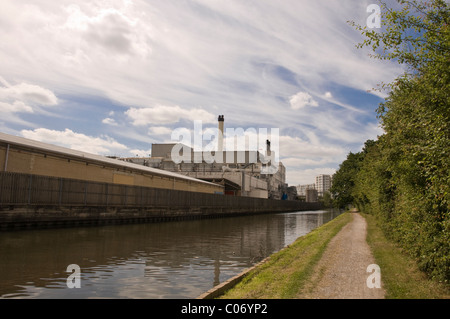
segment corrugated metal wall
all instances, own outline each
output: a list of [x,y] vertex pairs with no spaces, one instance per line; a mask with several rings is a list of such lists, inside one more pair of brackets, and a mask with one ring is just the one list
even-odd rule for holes
[[309,204],[296,201],[284,201],[255,198],[220,195],[154,188],[103,183],[53,177],[16,173],[0,172],[0,206],[23,205],[48,206],[93,206],[116,207],[124,206],[131,207],[135,206],[141,207],[236,207],[240,209],[259,210],[266,208],[276,207],[278,211],[282,208],[288,210],[303,209]]

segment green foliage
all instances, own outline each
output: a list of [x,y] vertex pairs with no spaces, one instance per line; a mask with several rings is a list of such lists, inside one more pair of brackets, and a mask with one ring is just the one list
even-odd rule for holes
[[[349,163],[342,165],[336,175],[339,182],[337,197],[344,193],[343,202],[352,201],[361,210],[377,216],[387,236],[396,241],[412,256],[416,258],[421,269],[438,280],[446,281],[450,279],[450,113],[450,60],[449,5],[443,1],[397,1],[402,9],[396,11],[383,4],[384,11],[383,30],[379,31],[358,27],[367,38],[360,46],[372,46],[374,51],[382,49],[376,56],[385,59],[394,59],[410,68],[391,85],[388,99],[378,107],[378,115],[385,134],[359,154],[356,168],[348,169]],[[339,180],[341,176],[346,180],[346,184]],[[339,189],[340,185],[347,190]],[[356,174],[351,178],[348,174]]]
[[445,56],[449,56],[450,42],[448,42],[449,26],[448,4],[444,0],[424,1],[417,1],[397,0],[401,10],[395,10],[390,7],[383,1],[379,1],[382,11],[382,32],[376,29],[368,29],[367,26],[361,27],[353,22],[349,22],[364,34],[366,38],[363,43],[358,44],[359,49],[367,45],[375,52],[374,57],[383,60],[390,59],[388,60],[396,59],[401,64],[405,64],[415,71],[420,71],[429,64],[446,62]]
[[334,204],[333,201],[332,197],[330,192],[326,191],[328,192],[324,192],[322,199],[323,204],[325,208],[332,208]]
[[337,171],[333,176],[333,182],[330,191],[331,194],[334,199],[334,203],[335,207],[340,208],[344,208],[351,205],[355,202],[354,193],[353,193],[356,182],[357,175],[363,162],[365,154],[368,148],[376,142],[370,140],[366,142],[364,151],[356,154],[351,152],[347,155],[347,159],[342,163]]
[[385,299],[450,299],[450,286],[443,283],[428,280],[424,273],[418,269],[417,263],[412,258],[408,258],[397,245],[387,238],[379,227],[375,217],[367,214],[363,214],[367,222],[367,241],[371,249],[375,259],[375,263],[381,267],[383,286],[386,292]]

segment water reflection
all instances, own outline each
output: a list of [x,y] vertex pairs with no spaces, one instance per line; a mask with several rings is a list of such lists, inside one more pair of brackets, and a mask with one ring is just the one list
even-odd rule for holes
[[[12,232],[0,232],[0,296],[4,298],[193,298],[214,286],[226,280],[294,241],[301,236],[338,215],[340,212],[326,211],[319,211],[239,217],[164,223],[121,225]],[[66,269],[69,264],[78,264],[81,268],[81,288],[69,289],[66,284],[69,274]]]

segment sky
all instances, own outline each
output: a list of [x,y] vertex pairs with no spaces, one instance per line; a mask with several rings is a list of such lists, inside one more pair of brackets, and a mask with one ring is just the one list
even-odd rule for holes
[[365,25],[368,17],[367,7],[375,1],[289,0],[104,0],[100,1],[68,0],[2,0],[0,14],[0,131],[6,133],[96,154],[126,157],[151,155],[151,143],[175,143],[171,133],[178,128],[194,129],[194,121],[201,121],[204,128],[216,128],[218,115],[225,115],[225,128],[279,130],[279,158],[286,168],[286,181],[289,185],[312,184],[316,175],[334,173],[349,152],[359,152],[367,139],[375,139],[383,133],[376,116],[376,109],[387,93],[371,90],[383,82],[389,83],[403,72],[397,63],[370,58],[368,49],[357,49],[356,45],[365,39],[347,21]]

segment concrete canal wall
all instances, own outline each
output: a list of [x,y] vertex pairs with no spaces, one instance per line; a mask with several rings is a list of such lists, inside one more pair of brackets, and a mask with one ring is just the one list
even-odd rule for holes
[[0,172],[0,229],[5,230],[23,228],[37,228],[91,224],[95,225],[111,223],[151,222],[201,218],[212,218],[250,214],[270,213],[311,210],[317,210],[322,208],[319,203],[308,203],[296,201],[286,201],[221,195],[178,190],[116,184],[27,174]]

